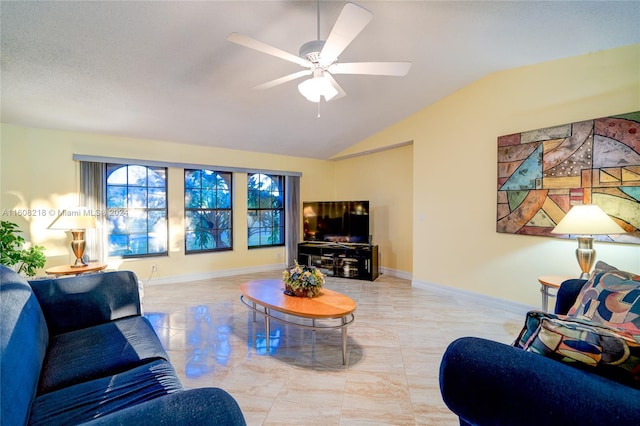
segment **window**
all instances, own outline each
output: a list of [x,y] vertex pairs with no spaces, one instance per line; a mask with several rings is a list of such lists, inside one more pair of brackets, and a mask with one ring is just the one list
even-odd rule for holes
[[151,167],[136,165],[106,164],[106,197],[109,256],[136,257],[150,255],[166,255],[168,246],[167,235],[167,203],[166,199],[167,191],[166,181],[167,169],[162,167]]
[[270,246],[284,246],[284,176],[269,175],[258,173],[253,173],[248,175],[248,247],[252,248]]
[[231,186],[232,172],[218,172],[210,170],[197,170],[185,169],[184,176],[185,211],[185,253],[192,253],[208,251],[228,250],[232,249],[232,197]]

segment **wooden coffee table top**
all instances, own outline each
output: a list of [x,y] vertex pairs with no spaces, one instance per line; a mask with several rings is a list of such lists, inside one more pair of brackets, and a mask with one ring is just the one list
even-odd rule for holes
[[312,298],[288,296],[284,294],[284,283],[278,279],[257,280],[241,284],[240,289],[243,296],[251,301],[266,307],[283,313],[312,319],[335,318],[342,318],[356,311],[356,302],[349,297],[338,292],[323,288],[318,296]]

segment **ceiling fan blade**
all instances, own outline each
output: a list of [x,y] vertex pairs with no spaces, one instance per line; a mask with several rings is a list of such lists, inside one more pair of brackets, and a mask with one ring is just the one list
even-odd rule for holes
[[334,74],[356,74],[373,75],[396,76],[405,76],[408,72],[412,64],[411,62],[358,62],[354,63],[335,63],[328,68],[328,71]]
[[287,82],[312,74],[312,70],[308,69],[291,74],[285,76],[256,86],[253,89],[261,90],[268,89]]
[[233,32],[227,38],[227,40],[240,45],[271,55],[300,65],[304,67],[312,67],[313,65],[307,60],[257,40],[248,36]]
[[324,78],[336,89],[338,93],[332,97],[328,99],[324,98],[327,102],[329,101],[338,99],[343,97],[346,96],[346,93],[336,81],[330,74],[325,72],[324,74]]
[[347,3],[338,17],[330,33],[320,54],[323,62],[327,64],[336,60],[343,51],[367,25],[373,17],[373,14],[368,10],[360,6],[353,3]]

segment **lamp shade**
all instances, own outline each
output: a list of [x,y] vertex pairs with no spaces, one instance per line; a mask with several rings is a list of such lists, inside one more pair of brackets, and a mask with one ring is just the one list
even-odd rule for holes
[[551,232],[555,234],[594,235],[605,235],[626,233],[626,231],[622,228],[597,205],[577,205],[572,207],[564,217]]
[[66,230],[83,229],[96,228],[96,221],[95,216],[91,214],[91,210],[85,207],[75,207],[64,209],[52,223],[48,227],[48,229],[57,230]]

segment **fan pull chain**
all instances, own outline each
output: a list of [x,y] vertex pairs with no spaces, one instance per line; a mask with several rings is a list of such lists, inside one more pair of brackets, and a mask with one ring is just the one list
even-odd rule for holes
[[320,102],[321,104],[320,99],[317,104],[317,118],[319,119],[321,117],[320,112]]

